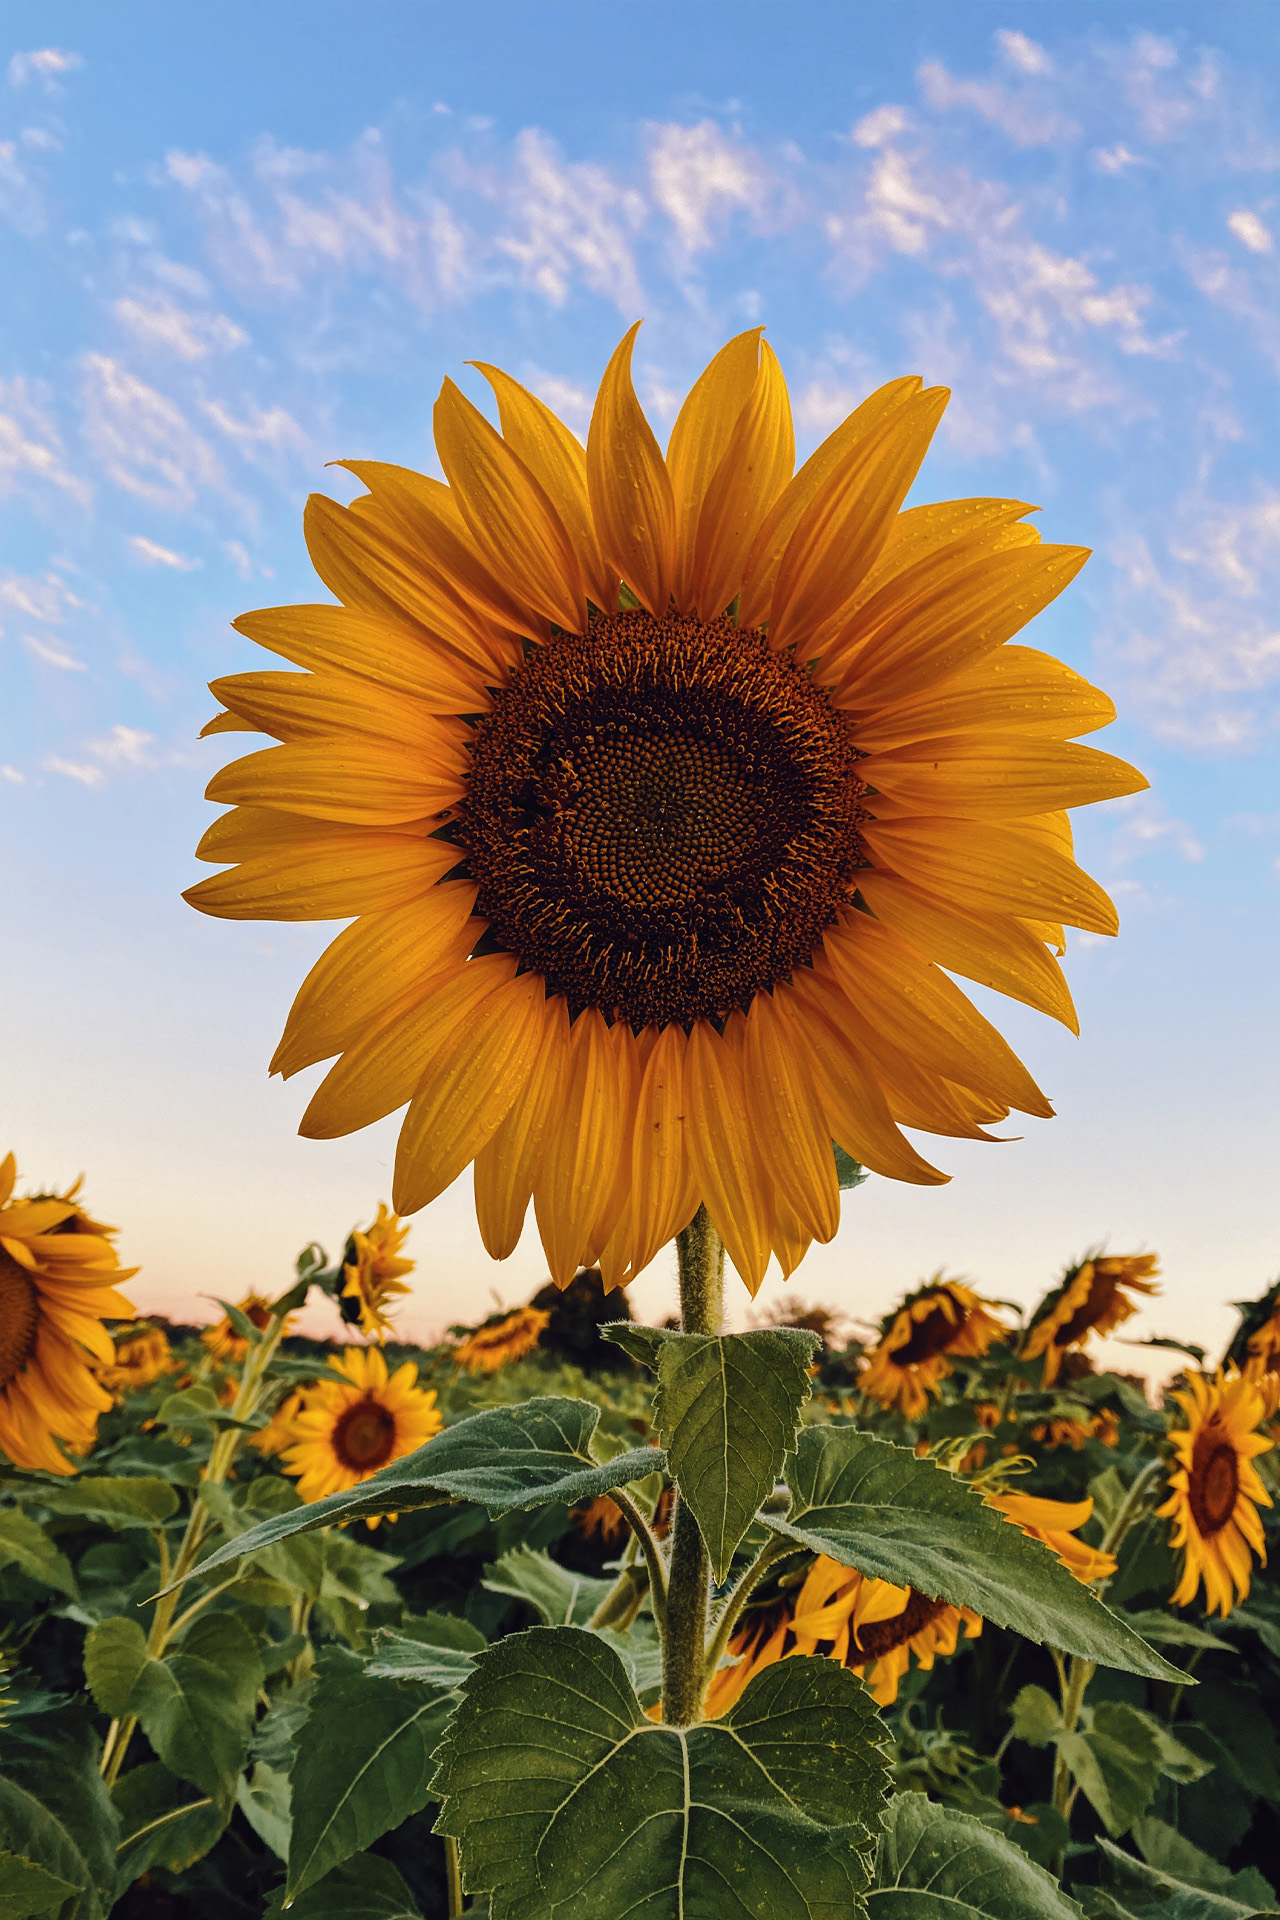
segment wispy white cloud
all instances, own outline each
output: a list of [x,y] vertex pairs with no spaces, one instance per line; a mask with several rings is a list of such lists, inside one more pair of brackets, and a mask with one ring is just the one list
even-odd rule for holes
[[1053,61],[1045,48],[1020,31],[1009,29],[999,29],[995,35],[997,46],[1008,63],[1024,74],[1041,75],[1050,73],[1053,69]]
[[41,762],[42,769],[63,776],[91,789],[100,786],[110,772],[124,768],[149,770],[176,759],[176,755],[152,753],[156,738],[148,731],[124,724],[115,724],[104,737],[85,741],[82,751],[88,757],[72,760],[61,754],[48,753]]
[[621,183],[603,166],[565,162],[554,142],[535,128],[518,135],[512,170],[497,190],[503,216],[494,244],[498,255],[515,265],[521,283],[542,294],[553,306],[563,305],[574,281],[579,279],[592,291],[610,299],[625,312],[631,313],[642,299],[633,243],[647,212],[643,194]]
[[229,351],[245,343],[249,336],[224,314],[203,315],[190,312],[162,296],[152,295],[146,298],[123,297],[116,301],[114,311],[117,319],[144,348],[165,347],[181,360],[190,362],[203,359],[212,351]]
[[21,643],[32,655],[48,665],[67,671],[87,671],[87,664],[63,648],[35,636],[23,634]]
[[910,121],[905,109],[895,104],[885,104],[862,117],[853,127],[851,137],[857,146],[867,149],[873,149],[888,144],[908,128]]
[[680,247],[689,254],[711,247],[715,226],[735,210],[761,204],[767,192],[767,181],[757,155],[748,147],[727,137],[713,121],[705,120],[691,127],[674,124],[650,126],[648,169],[651,195],[659,209],[672,221]]
[[58,754],[49,753],[41,761],[42,769],[62,776],[90,788],[100,785],[105,777],[103,768],[92,763],[72,761]]
[[26,380],[20,378],[8,383],[0,381],[0,498],[10,497],[20,486],[26,491],[34,481],[44,483],[86,505],[92,495],[88,484],[67,466],[61,438],[47,403]]
[[84,66],[82,57],[78,52],[49,47],[14,54],[9,61],[7,71],[10,85],[19,88],[24,87],[34,81],[41,83],[48,89],[55,88],[65,75]]
[[277,406],[266,409],[251,405],[248,418],[237,419],[223,401],[216,400],[203,402],[202,411],[222,433],[237,444],[242,451],[261,448],[277,451],[302,450],[307,446],[307,437],[297,422],[283,407]]
[[58,571],[51,569],[40,575],[21,575],[15,572],[0,573],[0,613],[13,613],[49,626],[59,626],[68,615],[83,611],[85,603],[70,587]]
[[1122,867],[1152,853],[1171,853],[1189,864],[1199,864],[1205,857],[1205,847],[1189,822],[1170,816],[1154,793],[1144,792],[1115,802],[1111,811],[1119,820],[1112,834],[1109,855],[1113,865]]
[[143,536],[134,535],[129,538],[128,545],[135,558],[145,566],[151,567],[160,566],[182,572],[194,571],[204,566],[201,559],[188,556]]
[[1226,224],[1229,230],[1250,252],[1257,254],[1271,254],[1274,250],[1274,240],[1271,232],[1259,215],[1250,210],[1242,209],[1229,214]]
[[84,356],[83,415],[85,438],[110,480],[127,493],[160,507],[183,510],[192,506],[201,489],[222,484],[222,469],[211,447],[193,428],[175,401],[140,379],[118,361],[98,352]]
[[25,784],[25,776],[18,769],[4,762],[0,767],[0,778],[11,784]]
[[[926,103],[937,111],[968,110],[995,127],[1020,147],[1060,144],[1080,136],[1078,123],[1049,105],[1040,89],[1012,93],[999,82],[960,78],[951,74],[941,60],[923,64],[917,74]],[[1012,37],[1030,51],[1034,44],[1018,34]],[[1021,72],[1037,74],[1048,68],[1021,66]]]

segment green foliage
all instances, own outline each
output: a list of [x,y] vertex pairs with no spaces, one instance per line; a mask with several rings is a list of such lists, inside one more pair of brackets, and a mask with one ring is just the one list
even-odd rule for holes
[[1182,1676],[1059,1564],[1053,1553],[1021,1533],[954,1476],[900,1448],[851,1428],[807,1429],[787,1475],[793,1498],[787,1518],[761,1517],[776,1534],[872,1575],[970,1609],[1039,1643],[1152,1678],[1176,1680]]
[[482,1583],[487,1590],[525,1601],[536,1610],[545,1626],[587,1625],[603,1600],[613,1591],[613,1580],[587,1577],[564,1568],[545,1552],[537,1553],[522,1544],[500,1557],[485,1573]]
[[877,1851],[875,1886],[868,1899],[870,1920],[1001,1920],[1079,1920],[1080,1908],[1063,1894],[1056,1880],[1000,1835],[967,1814],[931,1803],[922,1793],[901,1793],[894,1798],[886,1816]]
[[76,1584],[70,1565],[43,1528],[21,1511],[11,1509],[0,1512],[0,1566],[11,1563],[29,1578],[66,1595],[75,1596]]
[[129,1476],[114,1477],[82,1475],[77,1478],[41,1488],[37,1503],[59,1515],[99,1522],[111,1528],[146,1527],[160,1527],[178,1511],[179,1497],[168,1481],[157,1477]]
[[[292,1920],[421,1920],[421,1912],[400,1874],[391,1863],[374,1855],[360,1854],[338,1867],[292,1901],[288,1910]],[[282,1914],[283,1889],[269,1903],[263,1920]]]
[[65,1901],[82,1891],[81,1887],[58,1877],[34,1861],[7,1851],[0,1850],[0,1920],[25,1920],[61,1907]]
[[115,1900],[118,1816],[98,1771],[99,1744],[85,1715],[78,1707],[66,1707],[35,1719],[14,1721],[4,1728],[0,1780],[0,1834],[10,1850],[77,1890],[59,1913],[59,1920],[103,1920]]
[[872,1703],[852,1676],[824,1661],[786,1661],[757,1677],[724,1721],[680,1731],[648,1722],[617,1654],[581,1629],[559,1628],[509,1636],[479,1657],[443,1747],[433,1789],[443,1797],[438,1829],[459,1840],[467,1886],[491,1892],[492,1920],[541,1920],[560,1911],[582,1920],[612,1920],[629,1908],[658,1916],[723,1911],[728,1897],[741,1912],[804,1920],[851,1910],[866,1885],[875,1826],[888,1778]]
[[726,1336],[667,1334],[658,1352],[658,1391],[654,1404],[654,1423],[668,1455],[669,1466],[699,1526],[710,1555],[714,1579],[722,1581],[758,1507],[770,1493],[787,1457],[794,1452],[800,1412],[810,1393],[807,1369],[821,1343],[815,1334],[794,1329],[779,1329]]
[[112,1794],[121,1821],[118,1861],[119,1883],[122,1889],[157,1865],[178,1874],[203,1857],[217,1841],[227,1825],[229,1808],[218,1806],[208,1795],[199,1795],[184,1781],[177,1779],[161,1762],[145,1762],[121,1777]]
[[1106,1886],[1093,1894],[1088,1907],[1089,1920],[1256,1920],[1280,1912],[1273,1900],[1264,1896],[1262,1904],[1248,1891],[1245,1898],[1235,1897],[1242,1890],[1228,1881],[1231,1891],[1221,1891],[1190,1883],[1175,1874],[1136,1859],[1103,1839],[1098,1844],[1105,1861]]

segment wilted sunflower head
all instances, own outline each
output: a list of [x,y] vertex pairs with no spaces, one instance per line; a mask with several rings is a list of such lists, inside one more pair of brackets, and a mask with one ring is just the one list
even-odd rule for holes
[[238,629],[304,671],[238,673],[212,683],[225,708],[212,731],[262,733],[279,741],[223,769],[208,796],[234,805],[201,841],[200,857],[235,866],[189,890],[201,910],[231,918],[353,919],[304,981],[272,1066],[285,1075],[338,1056],[302,1120],[306,1135],[343,1135],[405,1105],[392,1193],[401,1214],[426,1205],[473,1160],[480,1232],[495,1258],[515,1247],[531,1197],[555,1282],[598,1264],[610,1287],[640,1270],[704,1203],[753,1292],[774,1253],[786,1274],[839,1224],[833,1141],[871,1170],[913,1182],[941,1181],[898,1126],[976,1138],[1013,1108],[1047,1117],[1052,1110],[1018,1059],[948,977],[954,971],[1076,1025],[1058,963],[1063,922],[1114,933],[1112,903],[1074,863],[1066,809],[1145,786],[1130,766],[1070,741],[1114,717],[1106,695],[1013,636],[1073,578],[1085,551],[1041,544],[1023,502],[981,498],[902,510],[948,395],[910,376],[868,398],[795,473],[791,412],[779,362],[754,328],[724,346],[692,389],[662,454],[631,385],[632,328],[605,369],[585,449],[536,396],[488,365],[501,432],[449,381],[434,411],[443,482],[378,462],[346,463],[366,491],[347,508],[313,497],[304,524],[313,563],[333,602],[247,613]]
[[15,1200],[16,1162],[11,1152],[0,1163],[0,1446],[14,1465],[66,1475],[75,1471],[56,1442],[82,1453],[93,1445],[99,1414],[112,1406],[111,1396],[94,1376],[93,1366],[111,1366],[116,1350],[103,1321],[132,1318],[135,1308],[114,1287],[137,1270],[120,1268],[114,1246],[81,1212],[73,1196],[42,1195]]
[[1224,1365],[1258,1378],[1280,1373],[1280,1278],[1257,1301],[1235,1304],[1241,1316],[1240,1323],[1224,1357]]
[[937,1277],[907,1297],[900,1308],[882,1322],[880,1342],[871,1354],[860,1386],[887,1407],[897,1407],[907,1419],[916,1419],[926,1410],[929,1392],[952,1371],[952,1358],[979,1357],[1009,1329],[987,1309],[991,1305],[962,1283]]
[[168,1337],[161,1326],[143,1325],[117,1334],[114,1339],[114,1359],[112,1364],[98,1371],[101,1384],[119,1399],[125,1392],[145,1387],[175,1369],[179,1364],[174,1358]]
[[1177,1467],[1169,1476],[1170,1497],[1156,1512],[1173,1520],[1172,1545],[1184,1553],[1182,1577],[1171,1598],[1173,1605],[1189,1605],[1203,1582],[1205,1611],[1225,1616],[1249,1594],[1253,1553],[1266,1565],[1266,1549],[1258,1506],[1273,1504],[1252,1462],[1275,1444],[1256,1430],[1269,1409],[1268,1398],[1253,1379],[1220,1371],[1214,1376],[1189,1374],[1185,1388],[1172,1394],[1187,1423],[1169,1432]]
[[[202,1331],[200,1338],[214,1360],[223,1364],[239,1364],[246,1356],[250,1343],[248,1338],[238,1333],[229,1315],[224,1314],[222,1318]],[[272,1315],[272,1302],[255,1291],[250,1291],[237,1304],[238,1311],[260,1332],[268,1327]]]
[[494,1373],[524,1357],[535,1349],[551,1318],[550,1311],[527,1306],[491,1318],[468,1334],[451,1350],[454,1363],[472,1373]]
[[1042,1302],[1034,1314],[1023,1350],[1025,1358],[1044,1356],[1043,1383],[1047,1388],[1056,1380],[1069,1350],[1082,1347],[1092,1334],[1104,1336],[1131,1318],[1140,1307],[1131,1294],[1158,1295],[1155,1277],[1159,1271],[1156,1254],[1112,1256],[1098,1254],[1069,1269],[1062,1282]]
[[402,1284],[402,1277],[415,1269],[415,1260],[400,1257],[400,1249],[410,1230],[380,1201],[376,1221],[366,1230],[352,1233],[344,1253],[344,1285],[338,1302],[343,1320],[360,1326],[363,1333],[381,1340],[392,1330],[387,1308],[389,1301],[412,1290]]

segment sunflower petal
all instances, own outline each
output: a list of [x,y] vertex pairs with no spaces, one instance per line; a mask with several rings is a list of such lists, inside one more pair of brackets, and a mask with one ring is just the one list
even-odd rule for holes
[[378,687],[363,679],[338,673],[290,673],[278,671],[256,671],[223,677],[210,683],[210,690],[236,715],[248,719],[253,726],[285,743],[318,738],[343,739],[349,732],[406,744],[434,753],[439,748],[457,750],[459,721],[452,725],[411,696]]
[[609,362],[597,396],[588,437],[587,466],[592,512],[604,558],[656,618],[666,614],[673,584],[675,557],[675,506],[671,482],[657,442],[636,397],[629,369],[639,322],[627,334]]
[[775,1188],[804,1233],[822,1243],[830,1242],[839,1228],[840,1196],[830,1133],[803,1036],[789,1019],[783,995],[755,994],[745,1023],[744,1076],[757,1140],[766,1153]]
[[632,1267],[639,1273],[671,1239],[689,1223],[697,1209],[698,1196],[689,1153],[685,1082],[686,1037],[680,1024],[673,1023],[660,1030],[645,1067],[638,1098],[632,1148]]
[[262,609],[239,616],[231,623],[238,632],[296,665],[315,670],[333,669],[358,676],[391,691],[411,694],[435,713],[475,713],[488,707],[483,674],[472,657],[435,641],[423,630],[386,615],[352,607],[317,604]]
[[627,1206],[631,1189],[632,1149],[641,1072],[635,1036],[627,1021],[618,1019],[608,1030],[614,1058],[613,1071],[614,1100],[618,1114],[616,1159],[611,1181],[605,1182],[589,1239],[583,1251],[582,1263],[594,1268]]
[[722,458],[708,486],[698,521],[692,579],[693,597],[706,619],[715,618],[738,594],[747,553],[764,514],[784,488],[794,468],[794,432],[785,379],[769,344],[762,343],[760,368],[753,390],[735,425]]
[[314,819],[373,827],[391,826],[450,808],[465,796],[465,759],[460,749],[447,739],[432,755],[433,765],[403,749],[357,737],[342,742],[280,744],[237,760],[214,776],[206,789],[207,799],[273,808]]
[[754,1148],[741,1067],[736,1048],[704,1019],[697,1019],[688,1037],[685,1060],[685,1112],[689,1154],[697,1190],[726,1246],[729,1256],[754,1298],[764,1280],[771,1249],[772,1184],[760,1164]]
[[186,890],[182,897],[198,911],[226,919],[327,920],[389,911],[421,896],[458,863],[458,848],[441,841],[400,833],[353,830],[326,843],[296,843],[283,840],[277,852],[257,855]]
[[474,1183],[477,1218],[482,1240],[491,1257],[500,1261],[514,1252],[523,1230],[526,1213],[550,1143],[558,1127],[568,1072],[570,1028],[563,994],[545,1000],[540,1048],[534,1068],[502,1124],[475,1158]]
[[758,373],[762,327],[756,327],[734,337],[717,353],[690,390],[672,429],[666,459],[675,503],[677,556],[673,591],[678,611],[689,612],[695,604],[694,553],[700,516],[709,484],[727,449],[736,424],[751,395]]
[[1060,661],[1038,650],[1008,643],[941,686],[859,716],[857,727],[858,746],[867,751],[886,750],[917,740],[967,732],[978,727],[994,732],[1012,731],[1039,738],[1063,740],[1104,727],[1115,719],[1115,706],[1108,696]]
[[859,773],[871,788],[901,807],[924,814],[951,812],[972,819],[1020,818],[1059,808],[1085,806],[1146,789],[1150,783],[1128,763],[1081,744],[975,731],[921,740],[874,755],[859,765]]
[[619,1155],[623,1122],[614,1075],[614,1054],[607,1025],[598,1009],[588,1007],[573,1022],[565,1099],[534,1192],[535,1213],[553,1281],[562,1288],[567,1286],[580,1266],[602,1204],[602,1197],[611,1191]]
[[1068,857],[1056,851],[1023,822],[1012,826],[934,818],[915,818],[890,822],[865,822],[860,830],[877,866],[887,868],[930,893],[982,911],[1011,914],[1023,918],[1056,920],[1102,934],[1114,934],[1119,926],[1115,908],[1105,892]]

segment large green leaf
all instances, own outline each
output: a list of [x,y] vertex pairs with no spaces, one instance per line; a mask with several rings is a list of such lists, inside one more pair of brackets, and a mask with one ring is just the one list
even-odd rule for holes
[[[421,1920],[421,1911],[395,1866],[375,1855],[362,1853],[336,1868],[290,1903],[288,1911],[291,1920]],[[283,1911],[284,1889],[279,1889],[266,1907],[263,1920],[272,1920]]]
[[288,1866],[287,1899],[323,1879],[335,1867],[420,1810],[430,1800],[431,1763],[453,1699],[438,1687],[367,1678],[360,1660],[336,1646],[322,1654],[318,1682],[310,1696],[307,1720],[295,1737],[297,1756],[292,1775],[293,1823]]
[[649,1474],[666,1463],[660,1449],[634,1449],[600,1465],[589,1451],[600,1410],[586,1402],[550,1396],[509,1407],[493,1407],[454,1424],[423,1446],[353,1488],[272,1517],[224,1545],[200,1566],[205,1573],[290,1537],[341,1521],[466,1499],[485,1506],[493,1516],[559,1502],[574,1505]]
[[1146,1715],[1122,1703],[1102,1702],[1088,1717],[1081,1730],[1057,1733],[1056,1744],[1072,1774],[1112,1835],[1122,1835],[1152,1804],[1162,1770],[1160,1742]]
[[159,1527],[178,1510],[178,1497],[171,1485],[162,1478],[138,1476],[82,1476],[39,1491],[39,1504],[61,1515],[77,1516],[113,1527]]
[[149,1655],[139,1623],[117,1616],[102,1622],[88,1635],[85,1652],[86,1679],[100,1709],[115,1716],[136,1714],[155,1752],[172,1773],[197,1785],[228,1813],[248,1748],[263,1671],[254,1641],[239,1620],[229,1613],[198,1617],[178,1647],[159,1661]]
[[836,1663],[796,1657],[758,1673],[725,1719],[680,1732],[647,1721],[619,1657],[596,1636],[570,1627],[510,1635],[480,1655],[444,1742],[433,1788],[444,1801],[436,1829],[459,1840],[467,1886],[491,1893],[491,1920],[618,1920],[623,1913],[655,1920],[715,1916],[715,1920],[836,1920],[858,1913],[887,1779],[878,1719],[866,1689]]
[[43,1915],[83,1890],[81,1885],[71,1883],[53,1874],[36,1862],[8,1851],[0,1851],[0,1920],[29,1920],[30,1916]]
[[587,1625],[603,1599],[614,1590],[615,1581],[576,1573],[552,1560],[546,1552],[536,1552],[522,1544],[503,1555],[483,1572],[481,1584],[488,1590],[520,1599],[535,1608],[546,1626]]
[[955,1476],[906,1450],[852,1428],[821,1427],[805,1429],[786,1475],[794,1497],[786,1519],[762,1512],[760,1520],[778,1534],[861,1571],[971,1610],[1034,1641],[1145,1677],[1185,1681],[1181,1670],[1169,1664],[1059,1563],[1050,1551],[1012,1525]]
[[1202,1851],[1176,1830],[1158,1819],[1145,1817],[1135,1822],[1132,1835],[1147,1865],[1192,1887],[1223,1894],[1245,1904],[1252,1903],[1267,1911],[1278,1906],[1275,1890],[1255,1866],[1237,1872]]
[[283,1861],[287,1861],[291,1838],[291,1782],[288,1775],[277,1771],[265,1762],[257,1761],[251,1772],[241,1776],[237,1786],[236,1802],[254,1832]]
[[1277,1914],[1275,1903],[1264,1903],[1190,1885],[1173,1875],[1133,1857],[1101,1837],[1096,1843],[1105,1858],[1108,1885],[1091,1898],[1089,1912],[1099,1920],[1257,1920]]
[[820,1343],[816,1334],[796,1329],[774,1329],[727,1336],[669,1333],[658,1352],[658,1390],[654,1404],[654,1423],[668,1455],[669,1466],[707,1544],[715,1580],[724,1580],[736,1549],[795,1446],[800,1411],[811,1390],[807,1369]]
[[68,1899],[57,1920],[104,1920],[115,1900],[118,1817],[99,1771],[99,1742],[83,1709],[74,1707],[8,1723],[0,1739],[0,1833],[9,1849],[80,1891]]
[[229,1815],[228,1809],[216,1805],[208,1796],[198,1795],[187,1782],[179,1780],[160,1762],[146,1762],[125,1773],[117,1783],[112,1796],[120,1816],[119,1881],[121,1891],[149,1869],[158,1866],[180,1873],[206,1854],[225,1831]]
[[1022,1920],[1079,1920],[1080,1908],[1063,1893],[1056,1880],[1007,1839],[968,1814],[930,1802],[922,1793],[899,1793],[891,1802],[877,1852],[876,1888],[868,1897],[870,1920]]
[[29,1577],[74,1598],[77,1591],[76,1582],[69,1563],[42,1527],[27,1515],[16,1509],[0,1510],[0,1565],[13,1564]]
[[471,1672],[475,1662],[475,1650],[431,1646],[391,1629],[377,1629],[373,1636],[372,1655],[364,1661],[364,1672],[373,1679],[391,1679],[399,1681],[416,1681],[434,1688],[450,1691],[461,1685]]

